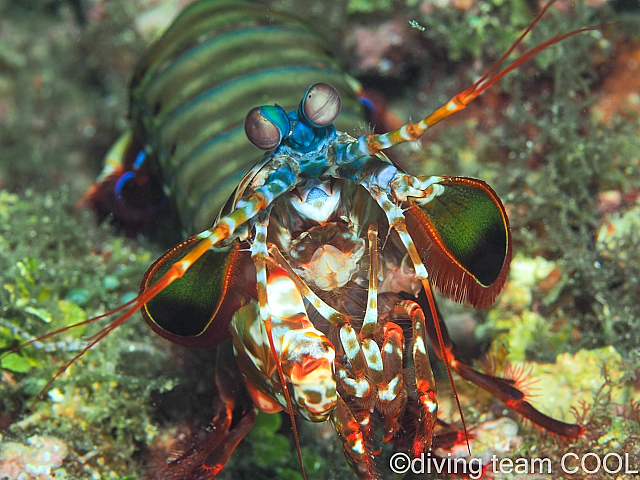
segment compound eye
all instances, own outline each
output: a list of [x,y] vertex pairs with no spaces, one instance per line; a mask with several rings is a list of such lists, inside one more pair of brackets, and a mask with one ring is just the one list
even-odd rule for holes
[[280,143],[283,137],[289,134],[290,124],[287,114],[281,107],[276,105],[268,106],[256,107],[249,112],[245,120],[245,132],[250,142],[255,146],[263,150],[271,150],[277,147]]
[[341,106],[341,100],[338,91],[333,87],[324,83],[318,83],[311,86],[307,91],[300,105],[300,111],[303,118],[308,124],[314,127],[325,127],[329,125],[333,122],[340,112]]

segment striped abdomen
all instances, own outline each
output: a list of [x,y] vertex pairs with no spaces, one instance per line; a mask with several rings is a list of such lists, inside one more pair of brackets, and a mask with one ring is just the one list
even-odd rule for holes
[[248,111],[258,105],[277,103],[287,110],[295,108],[307,87],[315,82],[326,82],[336,87],[342,96],[343,110],[336,123],[339,129],[349,131],[363,122],[362,107],[354,91],[358,82],[343,73],[323,40],[304,23],[286,14],[268,11],[264,7],[236,0],[200,0],[183,11],[166,32],[145,54],[135,71],[131,86],[131,118],[136,142],[144,147],[167,196],[171,199],[186,232],[193,233],[209,227],[223,204],[261,153],[246,140],[242,123]]

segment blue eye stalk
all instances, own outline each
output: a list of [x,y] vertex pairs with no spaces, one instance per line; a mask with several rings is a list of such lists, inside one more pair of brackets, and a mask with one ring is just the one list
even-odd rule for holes
[[253,145],[263,150],[271,150],[281,145],[286,145],[303,153],[307,153],[313,150],[330,135],[336,131],[331,124],[339,114],[341,107],[341,99],[336,89],[327,84],[319,83],[310,86],[297,109],[287,113],[278,105],[257,107],[251,110],[245,119],[245,131],[248,138]]

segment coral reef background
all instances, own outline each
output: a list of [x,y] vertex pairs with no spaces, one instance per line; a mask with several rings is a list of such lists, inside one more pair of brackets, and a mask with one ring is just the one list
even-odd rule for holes
[[[536,406],[550,415],[585,424],[586,434],[573,443],[521,426],[503,442],[483,440],[501,455],[560,458],[565,451],[630,454],[640,469],[640,203],[640,4],[631,0],[571,2],[561,0],[525,42],[530,47],[558,33],[588,25],[621,21],[620,25],[580,35],[542,53],[481,96],[465,111],[443,122],[416,145],[398,149],[393,156],[411,173],[473,176],[489,182],[508,206],[516,250],[508,285],[493,308],[478,313],[444,301],[445,315],[473,358],[522,382],[538,380],[531,388]],[[91,214],[75,205],[99,171],[103,155],[127,125],[127,86],[137,58],[188,1],[184,0],[0,0],[0,349],[4,351],[51,331],[91,317],[133,298],[146,269],[163,250],[160,234],[127,238],[107,223],[98,226]],[[0,478],[119,479],[154,478],[154,469],[144,468],[208,422],[213,392],[212,352],[188,352],[157,338],[138,317],[119,328],[64,373],[34,406],[32,402],[58,369],[79,352],[97,328],[75,329],[0,359]],[[332,46],[347,71],[381,94],[399,119],[421,118],[474,81],[506,50],[540,7],[534,0],[316,0],[265,1],[269,8],[293,12],[316,27]],[[264,415],[220,477],[255,478],[256,467],[264,478],[301,478],[287,418]],[[302,440],[306,470],[311,479],[351,477],[331,427],[302,425]],[[504,407],[457,381],[467,425],[481,425],[504,418]],[[439,396],[444,415],[455,421],[457,414],[444,378]]]

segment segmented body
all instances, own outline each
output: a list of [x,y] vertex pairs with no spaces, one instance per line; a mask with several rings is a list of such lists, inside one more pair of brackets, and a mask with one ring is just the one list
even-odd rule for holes
[[[554,420],[535,410],[511,381],[478,372],[462,362],[435,309],[429,280],[447,296],[481,307],[491,304],[504,283],[512,249],[505,211],[496,194],[482,181],[453,177],[411,177],[392,164],[384,154],[362,155],[360,149],[376,149],[336,131],[331,125],[313,125],[305,111],[318,95],[321,99],[319,110],[335,108],[336,91],[324,83],[309,88],[299,108],[286,114],[280,107],[259,107],[248,114],[245,129],[254,143],[277,143],[245,177],[214,226],[169,251],[154,264],[143,281],[140,300],[147,323],[160,335],[184,346],[217,345],[231,337],[236,363],[233,367],[224,359],[225,371],[237,368],[255,406],[248,418],[255,418],[255,407],[271,413],[284,408],[312,422],[330,420],[342,440],[344,453],[356,474],[363,479],[379,478],[375,457],[378,444],[392,441],[417,457],[438,445],[436,387],[427,350],[427,337],[440,348],[439,357],[463,377],[481,386],[534,422],[563,435],[579,436],[582,428]],[[234,446],[252,422],[231,429],[231,412],[236,405],[235,395],[227,395],[228,383],[217,381],[228,413],[218,415],[217,433]],[[181,457],[179,464],[193,459],[198,478],[208,478],[205,472],[217,472],[226,462],[228,452],[217,445],[208,457]],[[195,255],[198,259],[194,267],[180,273]],[[255,132],[265,124],[269,133]]]
[[[115,166],[109,165],[109,173],[121,163],[131,165],[140,151],[146,152],[146,164],[173,206],[185,232],[192,234],[210,227],[224,203],[261,154],[245,137],[243,123],[246,112],[257,105],[275,103],[288,110],[296,106],[303,91],[314,82],[322,81],[333,85],[342,95],[344,109],[336,121],[339,128],[348,132],[364,124],[364,109],[355,91],[359,86],[357,81],[343,72],[325,41],[306,24],[293,16],[240,0],[202,0],[191,5],[180,14],[158,42],[146,52],[134,72],[130,92],[132,131],[126,133],[124,143],[113,153]],[[108,197],[111,192],[93,196],[105,204],[103,208],[125,219],[144,220],[149,214],[149,206],[159,203],[156,186],[146,185],[148,201],[138,198],[141,187],[137,185],[119,194],[127,204],[121,209]]]
[[[511,256],[511,239],[505,209],[494,191],[481,180],[444,176],[414,177],[396,166],[381,151],[396,144],[418,139],[426,129],[467,105],[492,84],[540,50],[578,31],[550,39],[493,77],[494,69],[431,115],[388,134],[353,138],[333,127],[343,101],[347,102],[347,124],[359,117],[357,102],[348,81],[308,29],[289,17],[265,13],[243,2],[202,0],[186,10],[142,60],[131,86],[133,138],[120,151],[142,149],[189,232],[213,221],[213,226],[170,249],[147,272],[139,295],[115,322],[94,338],[93,345],[141,308],[149,325],[163,337],[187,347],[220,346],[217,384],[220,391],[212,428],[205,442],[168,463],[166,477],[173,480],[214,478],[252,425],[258,409],[271,413],[283,409],[313,422],[331,420],[342,441],[345,456],[360,479],[374,479],[380,474],[375,458],[379,443],[392,442],[418,457],[446,440],[438,440],[436,387],[426,346],[429,337],[439,358],[451,369],[485,389],[531,421],[563,436],[577,437],[583,428],[554,420],[535,410],[513,381],[480,373],[462,362],[439,317],[432,295],[432,286],[451,298],[483,309],[492,304],[504,284]],[[268,151],[245,176],[256,151],[241,146],[239,122],[249,108],[265,102],[264,91],[276,104],[252,109],[243,127],[252,144]],[[268,41],[258,58],[245,59],[245,49],[275,32],[290,48],[277,48],[272,58]],[[241,381],[249,394],[251,403],[237,397]],[[224,66],[220,71],[208,68],[214,58]],[[307,48],[313,52],[311,64],[305,64]],[[236,190],[224,204],[231,186]],[[239,409],[241,420],[232,419]]]

